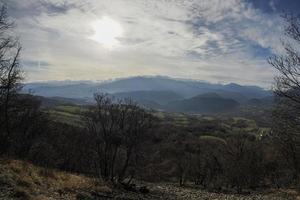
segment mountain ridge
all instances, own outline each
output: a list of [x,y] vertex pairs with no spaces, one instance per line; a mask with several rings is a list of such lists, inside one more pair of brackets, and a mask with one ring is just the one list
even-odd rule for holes
[[136,77],[132,77],[114,80],[113,81],[95,82],[81,81],[83,82],[74,81],[72,85],[71,81],[61,83],[57,82],[53,83],[27,83],[23,89],[24,92],[32,92],[37,95],[49,97],[58,96],[69,98],[92,98],[94,93],[99,92],[109,93],[111,94],[123,92],[142,91],[157,90],[155,91],[169,90],[177,93],[185,98],[189,98],[200,94],[214,92],[237,92],[248,98],[258,98],[270,95],[270,92],[257,86],[244,86],[233,83],[229,84],[218,84],[200,81],[188,80],[180,80],[167,77],[148,77],[138,76]]
[[[262,99],[272,96],[271,92],[257,86],[244,86],[233,83],[223,85],[191,80],[179,80],[166,77],[145,77],[139,76],[98,83],[92,82],[79,82],[75,81],[73,85],[71,81],[60,83],[56,82],[52,83],[33,83],[25,85],[23,90],[26,94],[26,90],[31,91],[35,95],[51,98],[55,97],[56,99],[59,97],[66,98],[66,102],[79,102],[83,100],[86,102],[92,102],[94,93],[106,93],[121,99],[131,99],[135,101],[139,104],[150,108],[168,111],[209,113],[230,111],[241,105],[247,104],[250,105],[264,105],[266,101]],[[71,99],[80,99],[80,101],[70,100]]]

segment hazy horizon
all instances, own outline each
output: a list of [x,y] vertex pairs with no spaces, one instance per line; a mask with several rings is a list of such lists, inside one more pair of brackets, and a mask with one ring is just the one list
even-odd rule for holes
[[157,75],[142,75],[138,76],[134,76],[120,77],[107,79],[99,80],[74,80],[70,79],[58,80],[47,80],[39,81],[37,80],[24,82],[25,85],[32,84],[50,84],[48,85],[60,83],[61,84],[66,85],[71,84],[69,85],[78,84],[102,84],[131,79],[138,78],[150,78],[154,79],[158,78],[159,79],[174,80],[178,81],[189,82],[189,81],[194,82],[210,84],[221,85],[225,85],[236,84],[242,86],[252,86],[259,87],[265,90],[272,90],[271,85],[269,86],[263,86],[252,84],[242,84],[234,82],[215,82],[197,79],[179,78],[167,76]]
[[30,0],[26,1],[10,0],[7,3],[9,13],[17,24],[17,34],[20,38],[23,48],[21,60],[26,76],[26,82],[48,81],[79,80],[102,81],[112,79],[139,76],[165,76],[182,79],[190,79],[218,83],[236,83],[244,85],[257,85],[266,88],[270,88],[275,74],[274,70],[267,62],[267,58],[273,54],[282,52],[280,39],[283,35],[281,15],[283,11],[297,13],[300,2],[289,0],[268,0],[264,1],[252,0],[229,0],[225,1],[215,0],[207,0],[199,1],[195,0],[185,1],[151,0],[137,1],[77,0]]

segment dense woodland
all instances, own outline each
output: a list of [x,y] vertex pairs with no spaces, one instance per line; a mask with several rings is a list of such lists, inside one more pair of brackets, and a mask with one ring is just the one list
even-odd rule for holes
[[151,182],[175,182],[182,186],[186,184],[195,184],[207,189],[219,191],[229,191],[242,192],[246,190],[254,190],[262,188],[287,187],[299,185],[300,177],[300,135],[299,131],[300,97],[300,55],[295,44],[300,45],[300,18],[292,15],[284,16],[286,20],[285,32],[293,43],[283,43],[286,51],[285,55],[274,56],[269,61],[279,72],[274,89],[278,102],[269,121],[269,127],[260,127],[259,123],[261,116],[257,115],[258,120],[218,116],[208,117],[193,115],[184,115],[184,123],[177,119],[178,115],[159,112],[142,107],[130,100],[122,100],[100,93],[95,95],[95,105],[85,106],[75,111],[79,117],[74,123],[67,123],[62,120],[56,120],[50,108],[41,107],[41,100],[31,95],[20,93],[23,76],[20,62],[21,58],[21,46],[17,39],[12,35],[14,24],[9,19],[4,6],[0,14],[0,147],[0,156],[26,160],[40,166],[78,173],[97,178],[117,186],[130,187],[130,183],[139,180]]

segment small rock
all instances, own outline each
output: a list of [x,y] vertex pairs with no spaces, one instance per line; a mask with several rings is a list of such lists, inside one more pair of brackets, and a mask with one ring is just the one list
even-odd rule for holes
[[146,187],[148,186],[141,186],[140,188],[139,186],[139,190],[138,188],[139,192],[140,192],[144,194],[147,194],[151,191]]

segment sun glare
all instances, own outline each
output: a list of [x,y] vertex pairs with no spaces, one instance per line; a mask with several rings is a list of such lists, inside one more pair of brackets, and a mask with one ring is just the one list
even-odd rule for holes
[[122,36],[123,34],[123,30],[120,24],[116,21],[110,18],[110,17],[105,16],[100,19],[91,23],[92,30],[93,28],[94,34],[89,38],[99,43],[100,44],[104,47],[110,49],[112,49],[118,46],[119,44],[118,38]]

